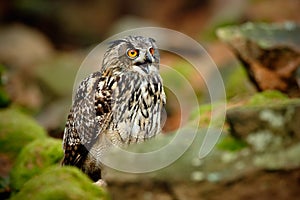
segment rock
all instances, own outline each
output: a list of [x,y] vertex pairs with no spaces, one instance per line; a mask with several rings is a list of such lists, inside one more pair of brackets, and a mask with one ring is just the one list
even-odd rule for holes
[[246,104],[246,105],[251,106],[255,106],[259,105],[260,106],[269,105],[275,103],[280,103],[285,101],[288,100],[288,96],[278,91],[274,91],[268,90],[270,91],[266,91],[259,93],[257,93],[250,98]]
[[78,169],[74,167],[66,167],[54,166],[49,168],[43,173],[39,175],[34,177],[26,183],[25,183],[20,192],[13,196],[12,196],[11,200],[24,199],[30,199],[34,200],[45,199],[66,199],[64,200],[73,199],[85,199],[89,200],[100,199],[105,200],[110,199],[108,194],[105,189],[94,185],[90,179]]
[[[64,97],[71,97],[73,90],[73,86],[77,71],[79,69],[80,65],[84,58],[84,54],[80,52],[75,52],[67,53],[61,52],[57,54],[51,59],[45,62],[39,64],[36,69],[35,75],[39,81],[43,83],[44,87],[45,85],[49,91],[55,95],[58,95]],[[48,93],[44,95],[49,95]]]
[[248,105],[233,108],[228,110],[226,115],[228,124],[230,125],[231,134],[238,138],[239,138],[251,145],[254,150],[259,152],[266,151],[270,151],[278,149],[281,147],[289,146],[293,143],[300,142],[300,130],[298,125],[300,122],[300,99],[289,99],[283,95],[275,91],[271,92],[269,91],[253,96]]
[[40,87],[34,79],[34,78],[25,73],[20,71],[16,71],[15,73],[9,73],[7,80],[8,80],[6,85],[5,86],[5,90],[6,90],[14,103],[33,112],[38,112],[41,108],[44,103],[44,97],[42,94],[41,88]]
[[36,111],[40,109],[43,104],[43,97],[39,86],[32,75],[33,75],[37,64],[46,60],[50,60],[52,58],[54,50],[52,45],[48,39],[39,31],[21,24],[12,24],[14,25],[2,26],[0,30],[0,62],[5,64],[8,68],[7,77],[7,83],[5,88],[12,100],[16,103],[31,110]]
[[300,92],[298,83],[299,79],[300,53],[300,42],[299,38],[300,30],[300,26],[293,23],[276,24],[256,23],[247,23],[240,26],[231,26],[218,29],[217,32],[218,37],[225,42],[232,48],[234,52],[244,65],[250,79],[255,85],[259,91],[268,90],[270,89],[282,91],[290,96],[300,96]]
[[260,168],[266,169],[270,170],[291,169],[299,168],[300,164],[300,143],[293,145],[290,147],[282,149],[280,151],[254,155],[253,160],[254,165]]
[[39,125],[35,121],[35,120],[25,114],[21,113],[21,112],[14,109],[7,108],[7,109],[0,110],[0,153],[6,153],[10,158],[14,159],[25,145],[36,139],[43,139],[46,137],[46,133],[44,129]]
[[238,151],[246,147],[248,147],[247,146],[246,142],[243,141],[229,135],[225,136],[227,137],[222,137],[217,145],[217,148],[224,151],[228,151],[233,152]]
[[236,66],[232,69],[228,70],[228,76],[224,78],[224,81],[226,93],[226,98],[229,99],[236,97],[246,96],[254,93],[256,91],[255,90],[249,81],[248,78],[247,72],[245,70],[242,66],[238,65],[239,66]]
[[4,63],[12,67],[25,69],[41,61],[49,59],[52,55],[53,51],[53,47],[46,37],[38,31],[25,26],[20,24],[17,24],[8,26],[4,27],[1,27],[0,36],[0,62]]
[[32,142],[22,149],[21,153],[18,156],[12,169],[10,174],[11,182],[11,188],[15,191],[20,190],[24,184],[30,179],[37,175],[42,173],[44,170],[50,166],[59,164],[63,157],[62,141],[58,139],[49,138],[45,138],[47,139],[42,139],[36,140]]

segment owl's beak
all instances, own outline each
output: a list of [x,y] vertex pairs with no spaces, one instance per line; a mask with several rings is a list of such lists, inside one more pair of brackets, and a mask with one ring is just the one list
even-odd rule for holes
[[148,52],[144,52],[146,53],[144,55],[140,55],[138,59],[136,59],[134,64],[138,66],[146,64],[153,63],[155,60],[152,55]]
[[134,69],[143,74],[149,74],[150,70],[149,68],[149,64],[153,63],[155,61],[152,55],[148,52],[147,51],[144,55],[140,55],[140,56],[136,61],[138,62],[135,62],[133,68],[134,66]]

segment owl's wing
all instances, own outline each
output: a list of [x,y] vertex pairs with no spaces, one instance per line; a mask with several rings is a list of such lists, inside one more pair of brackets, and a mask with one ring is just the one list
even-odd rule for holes
[[[102,88],[99,88],[99,85],[106,85],[102,83],[107,81],[103,75],[102,77],[100,72],[96,72],[89,76],[89,77],[82,81],[77,91],[73,105],[69,115],[67,121],[65,129],[64,134],[63,144],[65,152],[65,156],[63,162],[64,165],[74,165],[80,167],[84,161],[87,155],[89,150],[94,143],[96,138],[101,131],[105,128],[105,122],[109,120],[109,112],[107,112],[110,108],[110,95],[103,96],[102,93],[109,93]],[[99,109],[99,105],[105,105],[103,109]]]

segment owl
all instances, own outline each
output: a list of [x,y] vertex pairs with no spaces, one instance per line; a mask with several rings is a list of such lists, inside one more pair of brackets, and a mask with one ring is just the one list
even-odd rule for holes
[[122,39],[116,40],[111,43],[104,55],[102,65],[100,70],[91,74],[81,82],[77,90],[72,107],[68,116],[64,132],[63,143],[64,154],[63,165],[70,165],[78,167],[94,181],[101,179],[101,171],[103,167],[101,160],[108,148],[114,145],[121,147],[136,143],[140,143],[148,139],[153,137],[161,131],[162,121],[162,113],[166,100],[162,79],[159,73],[159,63],[160,57],[158,49],[154,39],[140,36],[129,36]]

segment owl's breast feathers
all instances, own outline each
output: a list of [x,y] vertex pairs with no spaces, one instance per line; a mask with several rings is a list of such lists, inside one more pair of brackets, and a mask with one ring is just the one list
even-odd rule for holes
[[144,76],[138,73],[131,71],[124,72],[118,68],[110,68],[102,73],[98,72],[91,74],[89,77],[82,81],[77,91],[74,102],[67,121],[64,134],[64,144],[65,156],[63,164],[70,165],[81,166],[89,151],[96,142],[99,135],[104,134],[113,143],[118,145],[138,142],[146,139],[152,137],[160,131],[161,127],[161,112],[166,100],[162,85],[162,80],[158,73],[154,73]]

